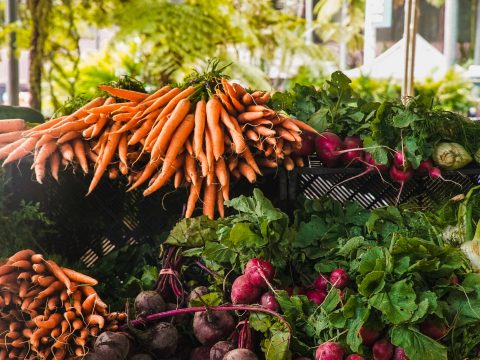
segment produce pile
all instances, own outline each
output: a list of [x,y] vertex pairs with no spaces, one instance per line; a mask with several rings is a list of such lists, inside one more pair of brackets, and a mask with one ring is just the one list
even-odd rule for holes
[[219,71],[214,69],[209,73],[193,77],[181,86],[165,86],[150,94],[140,91],[105,85],[98,87],[107,95],[97,97],[70,114],[54,118],[29,130],[1,135],[13,142],[0,148],[0,159],[5,159],[3,165],[16,161],[34,152],[33,168],[38,182],[42,183],[48,164],[52,176],[57,180],[61,164],[66,167],[76,161],[85,174],[94,169],[88,193],[93,191],[106,171],[111,179],[117,178],[119,173],[128,178],[130,191],[145,183],[149,183],[143,194],[147,196],[158,190],[173,178],[176,189],[184,182],[190,187],[185,217],[191,217],[199,198],[203,200],[203,213],[213,219],[216,209],[220,217],[224,215],[223,201],[229,199],[230,177],[244,177],[252,184],[261,173],[260,167],[276,168],[280,165],[291,171],[296,166],[303,166],[303,160],[293,152],[301,147],[301,132],[315,130],[301,121],[278,114],[266,105],[271,93],[260,91],[248,91],[238,83],[231,83],[221,76]]
[[61,267],[52,260],[48,260],[31,250],[22,250],[12,256],[0,265],[0,329],[2,336],[0,343],[0,359],[62,359],[76,357],[82,357],[87,354],[96,336],[106,330],[117,330],[120,324],[126,320],[125,314],[110,313],[107,306],[92,287],[97,284],[96,280],[70,269]]

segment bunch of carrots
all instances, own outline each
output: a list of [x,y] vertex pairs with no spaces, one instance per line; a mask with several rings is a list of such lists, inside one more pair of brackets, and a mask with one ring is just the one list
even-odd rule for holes
[[73,270],[61,267],[51,260],[47,260],[41,255],[27,249],[18,252],[0,264],[0,333],[0,359],[61,359],[85,355],[90,347],[93,339],[103,330],[117,330],[119,322],[125,321],[125,314],[108,313],[107,305],[102,301],[92,286],[97,284],[96,280]]
[[165,86],[151,94],[104,85],[98,88],[110,96],[96,98],[69,115],[55,118],[22,133],[20,139],[0,148],[0,159],[4,159],[4,165],[34,152],[33,166],[38,183],[43,181],[48,163],[53,178],[58,179],[59,166],[77,163],[86,174],[93,166],[93,176],[88,193],[94,190],[106,171],[112,180],[120,174],[128,177],[130,191],[145,183],[149,183],[143,193],[146,197],[158,190],[172,178],[176,189],[184,183],[189,189],[185,217],[191,217],[200,198],[203,204],[203,213],[213,219],[217,210],[220,217],[224,215],[223,201],[229,199],[230,179],[244,177],[253,184],[261,173],[261,168],[283,166],[287,170],[303,166],[303,159],[294,152],[302,146],[301,131],[316,132],[313,128],[296,119],[285,117],[266,106],[270,93],[261,91],[249,92],[238,83],[232,83],[221,77],[198,83],[191,82],[182,88]]

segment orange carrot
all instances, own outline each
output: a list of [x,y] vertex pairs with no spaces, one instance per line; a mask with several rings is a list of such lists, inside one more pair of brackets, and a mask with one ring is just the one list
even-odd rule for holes
[[245,135],[247,138],[248,139],[256,142],[257,141],[260,139],[260,135],[253,130],[252,129],[248,129],[245,131]]
[[158,190],[160,188],[173,176],[177,169],[183,166],[185,157],[183,154],[178,156],[174,163],[165,170],[167,170],[162,176],[162,172],[153,183],[153,184],[148,187],[143,193],[144,196],[147,196]]
[[292,118],[290,118],[288,119],[296,125],[303,131],[310,132],[310,133],[319,134],[314,128],[307,124],[302,121]]
[[207,184],[204,189],[203,213],[205,215],[210,219],[213,220],[214,218],[215,213],[216,197],[217,190],[216,192],[217,185],[212,182],[213,183],[209,185]]
[[232,116],[229,116],[223,107],[221,110],[221,119],[222,123],[226,126],[229,133],[235,146],[234,149],[236,154],[241,154],[246,149],[247,145],[241,131],[238,130],[239,126],[236,119]]
[[233,105],[231,103],[227,95],[218,89],[216,91],[216,95],[220,100],[223,105],[226,109],[228,113],[233,115],[237,115],[237,112]]
[[80,139],[76,139],[74,140],[73,141],[73,148],[74,154],[78,161],[84,173],[87,174],[88,172],[88,164],[86,155],[85,148],[83,141]]
[[198,176],[195,159],[189,154],[187,154],[185,158],[185,176],[191,179],[191,181],[194,185],[196,184],[198,180]]
[[56,281],[56,278],[53,276],[46,276],[42,275],[37,278],[37,280],[38,284],[43,287],[45,288],[50,286],[52,283]]
[[180,187],[183,181],[184,177],[184,172],[182,168],[180,168],[176,170],[174,178],[174,188],[177,189]]
[[196,204],[200,196],[203,180],[201,177],[196,183],[195,185],[192,180],[192,183],[190,186],[190,190],[185,214],[185,218],[189,218],[192,216],[195,209]]
[[24,157],[25,156],[31,153],[32,149],[33,150],[38,139],[37,137],[33,137],[25,139],[24,139],[23,143],[13,150],[7,157],[4,161],[2,166],[4,166],[9,163]]
[[259,119],[263,118],[263,112],[257,111],[255,112],[244,112],[240,114],[237,118],[239,122],[246,123],[247,123],[250,121]]
[[60,146],[60,151],[61,153],[63,158],[70,162],[73,161],[74,157],[74,151],[70,143],[65,143]]
[[82,134],[81,132],[77,131],[70,131],[61,136],[56,142],[59,145],[67,142],[71,140],[79,138]]
[[208,168],[207,177],[207,185],[211,184],[213,180],[212,178],[214,173],[214,162],[213,147],[210,133],[208,130],[205,134],[205,146],[206,160]]
[[112,87],[107,85],[102,85],[98,87],[102,91],[104,91],[115,97],[137,102],[141,101],[145,99],[149,96],[148,94],[135,91],[117,88]]
[[143,117],[144,116],[166,105],[173,99],[182,92],[180,88],[174,88],[169,91],[163,95],[157,98],[154,103],[147,108],[143,113]]
[[238,158],[230,158],[228,161],[228,166],[229,172],[231,172],[237,167],[238,163]]
[[255,98],[254,101],[257,104],[263,104],[267,102],[270,98],[270,92],[265,92],[265,93],[258,97],[256,97],[252,94],[253,97]]
[[238,169],[241,175],[243,175],[250,183],[254,183],[256,180],[256,176],[255,172],[246,162],[240,161],[238,165]]
[[125,112],[123,113],[117,114],[112,117],[112,120],[116,122],[126,122],[132,119],[134,115],[130,112]]
[[[90,110],[87,111],[92,114],[103,114],[107,115],[116,110],[124,106],[132,106],[136,104],[136,102],[131,101],[133,102],[115,103],[116,102],[107,104],[105,101],[105,104],[101,106],[90,109]],[[113,101],[115,100],[112,97]]]
[[147,136],[152,128],[154,123],[154,119],[148,119],[137,129],[135,131],[132,136],[128,141],[128,145],[135,145],[140,142],[139,141]]
[[60,281],[55,281],[50,285],[46,288],[46,289],[42,291],[37,295],[37,299],[43,299],[48,297],[58,291],[59,291],[63,289],[65,285]]
[[0,143],[11,143],[21,138],[23,133],[23,131],[11,131],[13,132],[3,133],[5,134],[0,134]]
[[7,263],[9,265],[20,260],[30,260],[31,258],[35,253],[33,250],[29,249],[25,249],[19,251],[10,257],[8,258]]
[[40,328],[51,329],[52,329],[58,326],[61,322],[63,318],[63,316],[59,313],[54,313],[47,319],[44,318],[44,316],[40,316],[35,318],[34,321],[36,326]]
[[46,263],[48,267],[55,277],[61,281],[66,286],[67,290],[67,294],[72,294],[72,285],[70,280],[63,270],[52,260],[47,260]]
[[120,140],[118,146],[118,156],[121,163],[126,167],[127,167],[127,160],[128,142],[127,135],[125,132],[120,138]]
[[32,265],[32,263],[28,260],[19,260],[15,262],[10,265],[13,266],[13,267],[27,270],[27,269],[31,269]]
[[237,98],[242,99],[243,95],[247,94],[246,93],[246,91],[243,86],[237,83],[232,83],[232,85],[237,95]]
[[198,101],[196,106],[195,113],[195,125],[194,132],[193,145],[194,157],[198,157],[201,152],[203,152],[203,143],[205,127],[206,115],[206,103],[203,99]]
[[98,284],[97,280],[84,274],[78,272],[74,270],[68,268],[62,267],[61,269],[64,273],[70,280],[75,282],[79,284],[93,285],[93,286]]
[[271,137],[276,135],[276,131],[274,130],[272,130],[264,126],[255,126],[254,129],[259,135],[267,137]]
[[4,146],[0,148],[0,159],[3,159],[10,155],[10,153],[16,149],[24,143],[27,139],[26,139],[22,137],[23,138],[21,138],[17,140],[12,143],[5,145]]
[[96,315],[90,314],[92,315],[88,315],[86,320],[88,325],[90,326],[93,325],[99,325],[97,326],[101,329],[104,327],[105,323],[105,319],[100,315]]
[[16,118],[18,119],[1,119],[0,122],[0,133],[8,133],[8,132],[24,130],[26,128],[26,124],[25,120]]
[[193,149],[192,144],[190,140],[190,138],[190,137],[186,139],[188,140],[186,140],[184,145],[186,150],[189,155],[193,156]]
[[127,191],[128,192],[129,192],[136,188],[146,181],[146,180],[150,178],[154,172],[159,166],[163,160],[159,159],[148,163],[144,169],[143,170],[141,174],[135,181]]
[[219,101],[215,98],[211,98],[206,105],[206,119],[208,130],[210,134],[212,143],[213,152],[215,160],[217,160],[223,156],[224,150],[224,140],[223,131],[219,123],[221,111],[222,107]]
[[197,158],[200,163],[201,167],[201,171],[202,177],[207,177],[209,170],[209,168],[206,154],[202,151],[198,156]]
[[218,212],[220,217],[223,218],[225,217],[224,207],[224,203],[223,194],[221,189],[220,188],[217,192],[217,202],[216,200],[217,210]]

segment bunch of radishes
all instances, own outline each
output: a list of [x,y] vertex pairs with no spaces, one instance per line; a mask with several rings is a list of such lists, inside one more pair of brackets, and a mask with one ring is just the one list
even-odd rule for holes
[[313,284],[313,289],[306,292],[308,299],[312,301],[318,305],[321,305],[325,299],[327,295],[329,286],[342,290],[348,286],[349,276],[345,270],[340,268],[334,270],[330,273],[328,277],[322,274],[318,275]]

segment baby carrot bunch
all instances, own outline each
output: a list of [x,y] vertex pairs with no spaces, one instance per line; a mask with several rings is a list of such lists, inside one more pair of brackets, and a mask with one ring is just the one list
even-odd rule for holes
[[0,159],[4,159],[4,165],[34,152],[34,168],[37,181],[41,183],[45,176],[47,164],[53,177],[58,180],[58,172],[61,165],[79,164],[84,173],[94,170],[88,193],[93,191],[105,173],[113,180],[121,174],[128,178],[130,191],[146,183],[145,196],[152,194],[173,178],[175,189],[185,183],[189,190],[185,217],[191,217],[198,201],[202,197],[203,213],[213,219],[216,211],[223,217],[224,212],[223,203],[229,199],[230,180],[232,176],[237,179],[243,177],[253,184],[262,173],[261,168],[283,166],[287,171],[303,166],[303,159],[294,152],[302,147],[301,131],[316,132],[310,126],[296,119],[285,117],[266,106],[271,93],[260,91],[249,92],[239,84],[230,82],[217,73],[211,72],[190,80],[182,87],[165,86],[151,94],[104,85],[98,88],[110,97],[97,97],[69,115],[52,119],[18,135],[13,143],[0,147]]
[[125,321],[125,314],[109,313],[107,306],[100,298],[93,287],[98,282],[94,279],[71,269],[61,267],[51,260],[47,260],[41,255],[27,249],[18,252],[0,265],[0,331],[3,335],[0,339],[0,359],[14,358],[25,359],[61,359],[86,355],[95,338],[101,331],[118,329],[118,321]]

